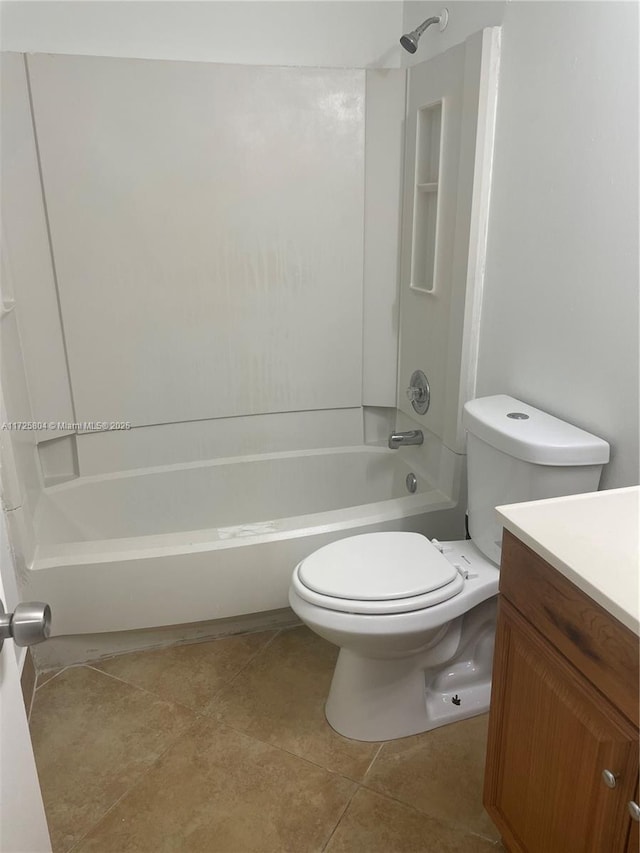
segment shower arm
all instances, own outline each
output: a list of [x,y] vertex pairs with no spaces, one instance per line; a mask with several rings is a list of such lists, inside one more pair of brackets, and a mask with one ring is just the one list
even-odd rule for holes
[[441,17],[439,16],[433,16],[428,18],[413,31],[414,35],[418,38],[422,35],[427,28],[433,24],[440,23]]

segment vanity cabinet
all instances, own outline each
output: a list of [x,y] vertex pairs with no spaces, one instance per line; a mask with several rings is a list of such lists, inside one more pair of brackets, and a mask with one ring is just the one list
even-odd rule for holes
[[638,637],[511,533],[504,531],[499,602],[483,804],[502,835],[506,848],[515,853],[638,853],[638,824],[631,819],[628,809],[629,801],[638,802]]

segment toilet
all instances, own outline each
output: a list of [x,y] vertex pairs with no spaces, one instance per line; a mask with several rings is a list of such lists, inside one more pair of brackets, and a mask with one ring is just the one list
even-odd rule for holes
[[321,548],[295,566],[288,597],[293,610],[309,628],[340,648],[325,710],[328,722],[340,734],[360,741],[381,741],[409,736],[485,712],[489,707],[502,531],[494,512],[497,505],[596,491],[603,464],[609,460],[609,445],[603,440],[504,394],[472,400],[464,406],[463,423],[467,433],[469,539],[442,543],[413,532],[377,532],[344,538]]

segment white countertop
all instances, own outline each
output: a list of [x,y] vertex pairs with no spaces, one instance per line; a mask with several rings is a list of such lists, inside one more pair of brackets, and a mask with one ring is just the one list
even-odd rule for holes
[[498,517],[506,528],[640,637],[640,487],[625,488],[497,507]]

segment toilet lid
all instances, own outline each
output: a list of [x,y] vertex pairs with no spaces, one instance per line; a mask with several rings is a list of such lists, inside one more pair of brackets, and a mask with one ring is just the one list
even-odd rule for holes
[[307,589],[325,596],[363,601],[385,601],[408,598],[426,594],[452,583],[459,575],[455,569],[427,538],[417,533],[401,532],[380,532],[360,535],[343,539],[321,548],[301,563],[298,570],[298,578]]

